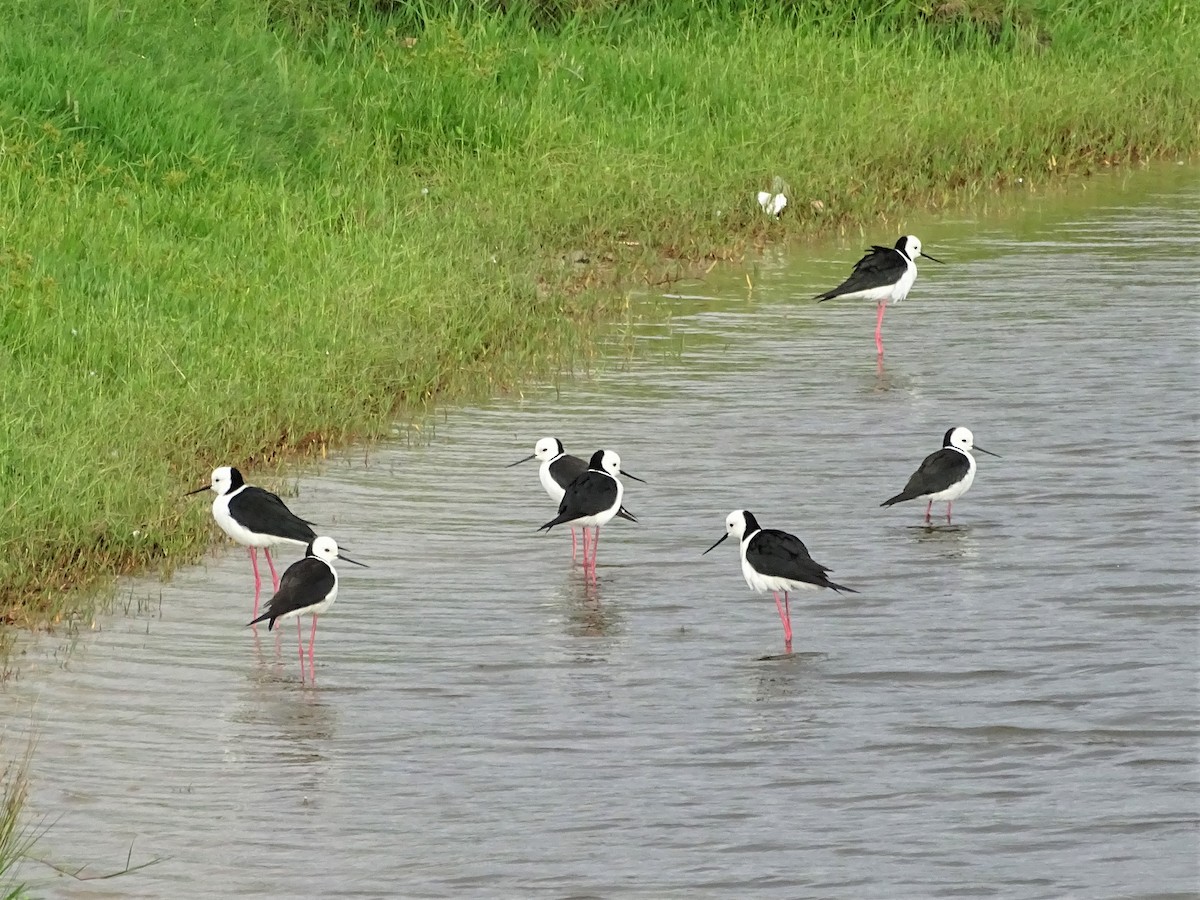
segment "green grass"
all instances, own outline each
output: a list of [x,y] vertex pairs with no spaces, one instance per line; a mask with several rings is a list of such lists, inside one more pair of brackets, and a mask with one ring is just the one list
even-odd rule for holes
[[[398,407],[499,389],[587,358],[595,328],[624,308],[619,286],[664,259],[732,255],[749,243],[867,225],[874,236],[895,234],[906,209],[948,206],[1022,177],[1028,183],[1146,158],[1193,154],[1200,145],[1200,41],[1194,8],[1183,0],[1046,0],[1041,4],[874,1],[512,3],[504,14],[485,4],[298,0],[12,0],[0,33],[0,444],[0,619],[38,624],[86,614],[83,587],[121,572],[193,559],[207,540],[206,503],[180,499],[218,463],[242,464],[258,480],[291,454],[385,432]],[[777,174],[788,181],[793,204],[779,222],[765,222],[751,198]]]
[[28,791],[26,760],[22,762],[9,762],[0,771],[0,900],[20,900],[28,895],[24,885],[13,880],[12,875],[17,862],[30,850],[34,837],[21,825],[21,817]]

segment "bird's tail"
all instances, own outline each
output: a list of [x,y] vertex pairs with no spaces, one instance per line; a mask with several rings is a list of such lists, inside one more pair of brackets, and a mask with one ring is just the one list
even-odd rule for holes
[[274,621],[275,621],[270,611],[264,613],[257,618],[248,623],[245,627],[249,627],[269,619],[268,626],[269,631],[273,629]]
[[561,513],[550,521],[539,527],[538,532],[547,531],[556,525],[562,524],[568,520],[568,517]]
[[636,523],[639,521],[636,516],[629,511],[622,505],[618,510],[617,517]]
[[838,592],[861,593],[857,590],[827,580],[825,586]]
[[879,505],[882,507],[889,507],[899,502],[902,502],[913,499],[918,495],[914,494],[911,494],[906,491],[902,491],[902,492],[886,500]]

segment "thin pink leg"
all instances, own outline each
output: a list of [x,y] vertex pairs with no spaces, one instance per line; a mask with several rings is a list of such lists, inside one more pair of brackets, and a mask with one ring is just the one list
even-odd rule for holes
[[947,505],[946,518],[947,524],[951,524],[951,509],[952,503],[948,501]]
[[878,355],[882,356],[884,352],[882,343],[881,332],[882,323],[886,307],[886,303],[882,302],[878,304],[878,311],[875,335],[875,339]]
[[254,604],[254,608],[252,618],[257,618],[259,609],[259,604],[261,588],[261,580],[259,574],[257,562],[257,548],[249,547],[248,551],[252,565],[255,583]]
[[279,590],[279,577],[273,564],[273,562],[268,548],[264,548],[264,553],[271,572],[273,583],[273,589],[276,594]]
[[572,561],[575,561],[577,553],[577,538],[575,529],[573,527],[569,529],[571,534],[572,544]]
[[302,683],[304,682],[305,662],[303,638],[302,633],[302,629],[299,616],[295,617],[297,622],[298,641],[299,655]]
[[592,547],[592,553],[591,570],[593,583],[597,582],[596,561],[598,548],[600,528],[595,526]]
[[590,544],[589,537],[589,529],[585,527],[581,529],[582,533],[582,542],[583,566],[585,575],[587,574],[589,563]]
[[927,524],[931,522],[931,517],[932,501],[931,499],[927,505],[925,516],[925,521]]
[[317,615],[312,615],[312,623],[308,653],[310,678],[311,682],[315,683],[314,647],[315,641],[315,636],[317,628]]
[[[784,631],[786,648],[790,649],[792,640],[792,631],[790,621],[790,614],[785,612],[784,606],[780,601],[778,592],[773,591],[773,595]],[[784,597],[787,596],[785,591]]]

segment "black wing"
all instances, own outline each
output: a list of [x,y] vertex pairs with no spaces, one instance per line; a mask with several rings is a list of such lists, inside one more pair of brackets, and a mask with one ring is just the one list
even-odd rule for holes
[[621,518],[636,523],[639,521],[634,514],[629,511],[622,505],[618,510],[616,517]]
[[964,454],[956,450],[944,447],[925,458],[917,470],[909,479],[903,491],[883,502],[880,506],[888,506],[945,490],[966,476],[970,468],[970,462]]
[[567,523],[583,517],[597,514],[611,507],[617,499],[617,487],[615,479],[605,473],[592,470],[588,470],[568,486],[559,507],[559,515],[538,530],[548,530],[555,525]]
[[554,461],[549,468],[552,479],[565,489],[577,478],[588,470],[588,463],[577,457],[568,454],[564,454]]
[[895,283],[907,268],[907,264],[900,253],[895,249],[873,245],[855,265],[852,274],[837,287],[815,297],[819,302],[840,296]]
[[278,496],[261,488],[248,486],[230,500],[230,514],[243,526],[256,533],[274,535],[308,544],[317,537],[310,523],[293,514]]
[[250,625],[269,619],[269,631],[278,618],[288,613],[313,606],[323,601],[336,584],[334,573],[327,563],[314,557],[305,557],[291,565],[282,576],[279,589],[268,602],[266,611],[256,619],[249,623]]
[[813,560],[803,542],[793,535],[779,530],[769,529],[759,531],[750,541],[746,551],[746,558],[751,567],[764,575],[789,579],[835,590],[858,593],[852,589],[833,582],[826,575],[829,569]]

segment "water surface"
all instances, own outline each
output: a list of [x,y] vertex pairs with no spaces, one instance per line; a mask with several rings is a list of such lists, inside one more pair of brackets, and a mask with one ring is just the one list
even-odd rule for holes
[[[1197,569],[1200,348],[1194,270],[1200,255],[1200,181],[1174,171],[1087,184],[1087,195],[1041,199],[1006,217],[959,216],[919,224],[926,246],[950,265],[925,264],[911,298],[884,319],[885,366],[876,368],[871,306],[805,300],[838,280],[863,242],[771,253],[751,266],[752,294],[740,268],[679,286],[671,323],[631,329],[640,351],[591,380],[442,415],[406,441],[347,454],[301,484],[292,508],[324,525],[372,569],[343,568],[342,596],[317,633],[318,687],[300,686],[294,630],[249,632],[250,574],[243,550],[227,549],[168,583],[132,582],[123,607],[66,657],[49,640],[30,651],[21,676],[0,698],[9,746],[24,727],[36,731],[30,812],[48,826],[39,854],[94,875],[158,858],[153,866],[112,881],[76,881],[30,863],[21,872],[41,893],[81,897],[875,897],[1198,897]],[[647,485],[630,484],[626,504],[643,519],[604,530],[598,588],[590,591],[570,561],[567,534],[534,532],[553,513],[532,465],[505,470],[547,434],[581,454],[609,445]],[[805,594],[793,600],[794,655],[778,659],[783,640],[772,602],[745,589],[732,541],[701,558],[736,506],[797,534],[855,595]],[[953,424],[968,425],[991,451],[950,527],[923,528],[918,504],[878,509]]]

